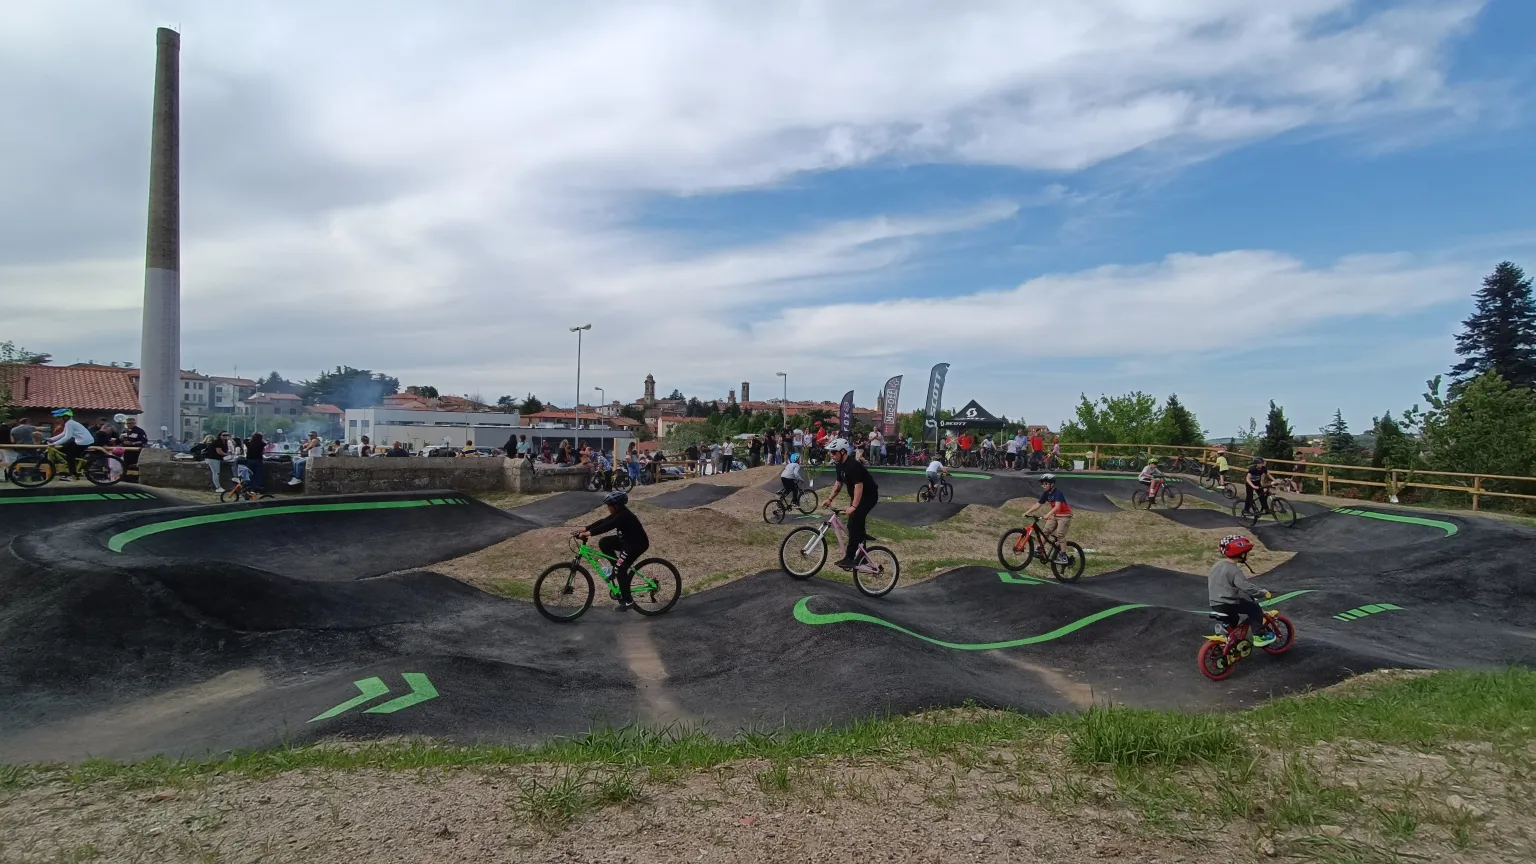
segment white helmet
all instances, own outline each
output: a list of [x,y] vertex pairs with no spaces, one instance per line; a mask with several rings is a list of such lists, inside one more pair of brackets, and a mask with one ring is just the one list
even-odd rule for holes
[[836,452],[851,453],[852,449],[848,441],[840,437],[833,440],[827,444],[826,449],[828,453]]
[[120,425],[125,423],[127,415],[120,413],[114,415],[114,421]]

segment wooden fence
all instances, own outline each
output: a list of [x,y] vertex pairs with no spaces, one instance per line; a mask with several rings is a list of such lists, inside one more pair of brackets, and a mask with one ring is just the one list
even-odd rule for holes
[[[1351,466],[1301,460],[1266,459],[1273,475],[1295,478],[1298,482],[1315,486],[1322,495],[1335,495],[1342,489],[1357,487],[1383,490],[1390,500],[1409,490],[1455,493],[1469,497],[1472,511],[1480,510],[1484,498],[1536,503],[1536,494],[1508,491],[1518,483],[1536,491],[1536,477],[1422,470],[1376,468],[1369,466]],[[1215,448],[1207,446],[1084,443],[1080,444],[1063,444],[1061,460],[1065,469],[1075,460],[1083,461],[1088,469],[1097,470],[1106,462],[1129,459],[1137,469],[1149,457],[1182,457],[1208,465],[1214,462]],[[1252,455],[1229,449],[1227,455],[1233,469],[1241,471]]]

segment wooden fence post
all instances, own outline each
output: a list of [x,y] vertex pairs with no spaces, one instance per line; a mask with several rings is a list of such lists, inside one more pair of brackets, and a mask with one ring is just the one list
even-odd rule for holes
[[1472,497],[1472,508],[1473,512],[1479,511],[1479,494],[1481,490],[1481,477],[1479,476],[1474,478],[1474,483]]
[[1090,470],[1097,470],[1097,464],[1099,460],[1099,445],[1095,443],[1092,455],[1092,462],[1090,466]]
[[1329,467],[1326,463],[1321,466],[1322,477],[1321,475],[1322,494],[1327,497],[1330,493],[1329,473],[1328,470]]

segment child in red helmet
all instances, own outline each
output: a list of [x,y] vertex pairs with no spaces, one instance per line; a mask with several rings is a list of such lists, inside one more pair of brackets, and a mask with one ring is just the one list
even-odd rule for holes
[[1254,547],[1253,542],[1243,535],[1230,535],[1220,540],[1219,549],[1224,557],[1211,568],[1208,579],[1208,598],[1212,611],[1222,616],[1222,623],[1229,629],[1238,625],[1242,616],[1246,616],[1250,624],[1253,645],[1260,648],[1273,644],[1276,638],[1267,628],[1262,610],[1256,599],[1270,596],[1268,592],[1255,586],[1246,579],[1239,564],[1246,566],[1246,556]]

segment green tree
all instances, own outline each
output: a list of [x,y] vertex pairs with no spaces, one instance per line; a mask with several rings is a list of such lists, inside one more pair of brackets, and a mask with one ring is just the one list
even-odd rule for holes
[[1492,273],[1484,279],[1483,286],[1475,295],[1475,312],[1463,322],[1463,332],[1456,336],[1456,353],[1465,358],[1451,370],[1458,378],[1456,390],[1469,379],[1491,371],[1500,375],[1509,385],[1528,389],[1536,384],[1536,304],[1533,300],[1532,282],[1520,267],[1506,261],[1498,264]]
[[662,440],[662,446],[669,453],[679,453],[687,449],[691,445],[701,445],[712,442],[715,438],[716,431],[707,423],[678,423],[669,425],[666,436]]
[[1204,443],[1205,435],[1192,412],[1180,403],[1175,393],[1168,398],[1161,412],[1159,443],[1180,446],[1199,446]]
[[1320,430],[1326,439],[1324,447],[1327,460],[1341,464],[1355,464],[1360,457],[1359,447],[1340,411],[1336,410],[1334,419]]
[[1239,427],[1233,438],[1233,444],[1235,448],[1244,453],[1254,453],[1260,441],[1256,419],[1250,417],[1246,428]]
[[666,398],[669,400],[682,400],[685,398],[681,391],[675,388]]
[[686,403],[686,416],[691,417],[706,417],[709,413],[709,408],[696,397],[690,397]]
[[380,404],[384,396],[399,393],[399,382],[397,378],[363,369],[357,369],[347,366],[338,366],[332,371],[320,373],[316,378],[302,383],[299,395],[309,404],[332,404],[344,409],[369,407]]
[[1294,433],[1281,407],[1271,399],[1263,435],[1257,445],[1257,454],[1267,459],[1294,460]]
[[[435,386],[423,385],[415,385],[405,388],[406,392],[412,394],[428,399],[439,398],[439,391]],[[502,397],[510,400],[511,397]]]
[[1163,418],[1154,396],[1136,391],[1123,396],[1113,397],[1101,396],[1096,403],[1082,394],[1075,420],[1062,423],[1060,438],[1064,442],[1123,443],[1148,444],[1157,442]]
[[538,414],[545,410],[545,406],[535,395],[530,392],[519,406],[520,413],[524,415]]
[[1496,373],[1490,371],[1466,382],[1454,398],[1440,396],[1441,377],[1431,380],[1424,398],[1430,407],[1421,414],[1404,416],[1407,424],[1418,424],[1428,468],[1441,471],[1529,476],[1536,474],[1536,396],[1531,390],[1512,386]]
[[280,394],[299,395],[301,390],[300,386],[282,377],[275,369],[267,376],[256,379],[256,390],[259,392]]
[[516,409],[518,403],[512,395],[503,395],[498,398],[495,405],[505,411],[511,409]]
[[1414,468],[1419,461],[1417,445],[1405,432],[1402,425],[1389,411],[1378,417],[1373,418],[1372,425],[1375,440],[1372,454],[1371,465],[1376,468],[1399,469]]

